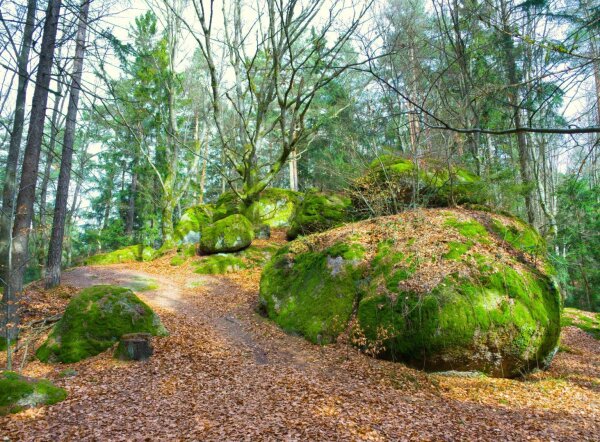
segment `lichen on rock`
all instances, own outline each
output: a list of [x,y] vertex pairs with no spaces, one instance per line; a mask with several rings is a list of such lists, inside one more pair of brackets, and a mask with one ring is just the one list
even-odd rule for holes
[[128,288],[108,285],[97,285],[85,289],[70,301],[61,319],[55,325],[48,338],[36,352],[36,356],[43,362],[54,362],[71,363],[97,354],[109,348],[124,334],[138,332],[146,332],[155,335],[163,335],[167,333],[158,316]]
[[514,376],[536,367],[543,367],[554,353],[560,329],[560,296],[552,277],[549,264],[541,254],[534,255],[498,234],[500,224],[509,230],[517,224],[523,229],[534,229],[512,218],[492,213],[457,209],[425,209],[356,223],[296,240],[278,252],[265,268],[261,279],[260,302],[267,315],[289,332],[301,334],[313,342],[331,342],[348,329],[353,343],[368,353],[384,358],[401,361],[428,370],[456,370],[479,371],[495,376]]

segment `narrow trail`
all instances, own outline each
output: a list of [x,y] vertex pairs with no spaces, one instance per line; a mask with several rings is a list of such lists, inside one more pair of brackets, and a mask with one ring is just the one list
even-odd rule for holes
[[[472,379],[429,376],[398,364],[370,359],[341,345],[321,348],[296,337],[287,335],[255,312],[256,287],[250,284],[242,286],[225,276],[201,276],[182,269],[170,271],[167,266],[135,265],[80,267],[64,273],[63,284],[81,287],[97,284],[135,285],[153,283],[157,288],[138,292],[139,296],[156,309],[170,333],[168,337],[154,339],[155,354],[148,362],[126,363],[113,360],[108,352],[69,366],[76,371],[76,376],[60,378],[59,373],[67,367],[31,363],[32,371],[52,379],[69,390],[68,400],[56,405],[0,418],[0,436],[7,435],[12,440],[349,440],[590,440],[600,440],[599,361],[597,342],[578,335],[576,330],[572,339],[583,340],[592,353],[591,374],[588,367],[574,377],[568,389],[553,380],[567,360],[558,360],[555,373],[525,381],[498,379]],[[582,405],[591,403],[594,413],[586,412]]]

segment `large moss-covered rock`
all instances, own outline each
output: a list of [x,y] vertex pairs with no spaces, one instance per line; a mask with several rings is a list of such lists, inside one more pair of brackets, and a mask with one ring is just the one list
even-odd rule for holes
[[202,229],[199,249],[202,253],[207,254],[233,252],[241,250],[249,246],[254,238],[254,230],[251,222],[243,215],[235,214],[222,219]]
[[492,213],[457,209],[426,209],[350,224],[322,233],[298,239],[280,250],[266,266],[261,279],[260,302],[268,316],[289,332],[301,334],[313,342],[332,342],[343,332],[350,329],[353,343],[367,352],[384,358],[403,361],[416,367],[431,370],[477,370],[496,376],[514,376],[536,367],[542,367],[549,361],[557,344],[560,328],[560,295],[552,279],[551,269],[540,250],[531,255],[528,247],[521,247],[521,241],[543,243],[538,234],[526,224],[516,219]]
[[165,335],[166,331],[157,315],[128,288],[108,285],[97,285],[85,289],[70,301],[61,320],[57,322],[48,338],[35,354],[42,362],[56,362],[71,363],[100,353],[110,347],[124,334],[138,332],[146,332],[155,335]]
[[291,222],[291,226],[287,233],[288,239],[294,239],[299,235],[305,235],[326,230],[339,225],[349,220],[350,216],[349,211],[351,203],[350,198],[340,194],[310,190],[304,195],[293,216]]
[[485,187],[479,178],[465,168],[448,164],[439,160],[431,159],[417,161],[392,155],[384,155],[374,160],[364,175],[352,183],[351,192],[354,209],[359,217],[388,215],[398,213],[416,205],[428,207],[445,207],[457,204],[477,204],[484,203],[486,198]]
[[250,205],[244,212],[245,216],[256,224],[265,224],[272,228],[289,227],[291,219],[300,200],[301,195],[297,192],[286,189],[274,188],[269,188],[261,192],[259,199]]
[[85,259],[84,262],[85,265],[103,265],[132,262],[141,261],[149,261],[153,259],[156,253],[156,252],[153,248],[141,244],[130,246],[110,252],[94,255]]
[[199,242],[200,234],[202,227],[212,222],[213,207],[209,205],[200,205],[196,206],[193,206],[186,209],[176,225],[174,233],[175,240],[184,244],[194,244]]
[[11,371],[4,371],[0,373],[0,415],[5,415],[11,413],[16,413],[25,409],[35,407],[54,404],[63,400],[67,397],[67,392],[62,388],[54,386],[50,381],[43,379],[34,379],[25,377]]

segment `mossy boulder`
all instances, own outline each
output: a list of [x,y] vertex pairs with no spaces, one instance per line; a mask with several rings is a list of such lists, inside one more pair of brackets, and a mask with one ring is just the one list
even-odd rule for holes
[[212,224],[203,228],[201,232],[201,237],[199,247],[200,253],[207,254],[233,252],[241,250],[249,246],[254,238],[254,231],[252,223],[243,215],[235,214],[219,220]]
[[560,294],[553,280],[551,268],[543,256],[522,251],[497,233],[496,225],[502,225],[522,239],[534,234],[529,226],[513,218],[491,213],[458,209],[424,209],[350,224],[322,233],[301,238],[282,248],[265,267],[260,283],[260,303],[267,315],[287,331],[303,335],[312,342],[329,343],[348,331],[352,343],[369,354],[383,358],[402,361],[416,367],[436,371],[454,370],[479,371],[495,376],[511,377],[547,364],[554,353],[560,330]]
[[179,243],[188,244],[194,244],[199,242],[201,229],[212,222],[213,206],[204,204],[190,207],[184,211],[175,228],[174,233],[175,240]]
[[323,231],[339,225],[350,220],[350,212],[351,199],[341,194],[311,190],[304,195],[291,220],[291,226],[287,233],[288,239],[294,239],[300,235],[305,235]]
[[244,212],[245,216],[255,224],[265,224],[272,228],[289,227],[293,215],[302,195],[289,189],[271,188],[266,188],[260,195],[259,199],[250,205]]
[[96,285],[83,290],[69,302],[61,320],[57,322],[44,344],[37,350],[36,355],[42,362],[54,362],[71,363],[100,353],[111,347],[123,335],[128,333],[145,332],[155,335],[165,335],[166,331],[157,315],[128,288],[108,285]]
[[442,161],[430,158],[416,161],[410,159],[392,155],[383,155],[372,162],[363,176],[355,180],[350,187],[350,192],[357,217],[365,217],[395,214],[414,206],[435,207],[446,207],[458,204],[485,204],[486,195],[484,183],[478,177],[467,169],[457,165],[449,165]]
[[67,393],[65,389],[57,387],[47,380],[43,379],[34,379],[22,376],[12,371],[4,371],[0,373],[0,415],[5,415],[11,413],[16,413],[25,409],[45,405],[51,405],[66,399]]
[[85,259],[84,262],[85,265],[103,265],[132,262],[141,261],[149,261],[153,259],[156,253],[156,252],[153,248],[141,244],[130,246],[110,252],[94,255]]

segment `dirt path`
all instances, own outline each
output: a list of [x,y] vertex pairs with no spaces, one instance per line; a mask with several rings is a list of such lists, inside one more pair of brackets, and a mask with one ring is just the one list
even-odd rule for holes
[[576,351],[558,355],[551,371],[522,380],[428,376],[398,364],[372,360],[343,346],[320,348],[283,332],[255,313],[256,282],[241,285],[226,277],[199,276],[183,269],[171,269],[167,266],[137,264],[128,266],[82,267],[65,273],[63,283],[81,287],[102,283],[159,286],[138,294],[158,311],[171,335],[155,339],[155,355],[146,363],[124,363],[113,360],[108,352],[67,367],[77,371],[74,377],[59,377],[66,366],[51,366],[33,362],[28,368],[32,375],[47,376],[69,390],[69,399],[53,406],[0,418],[0,435],[18,440],[394,440],[600,440],[600,349],[597,342],[572,328],[562,340]]

